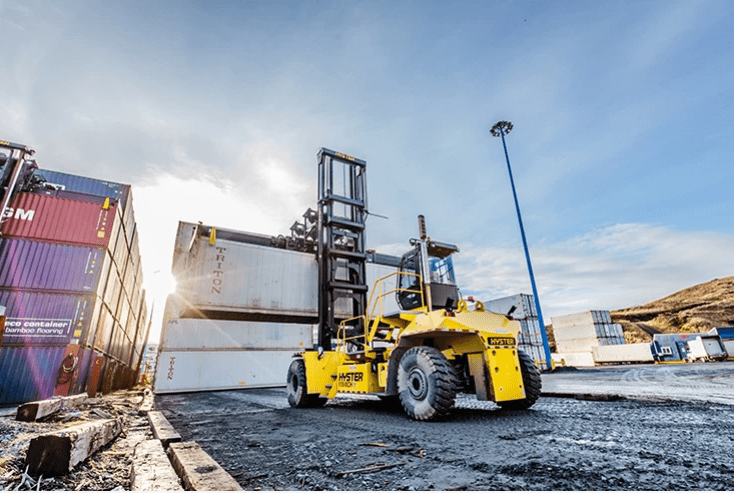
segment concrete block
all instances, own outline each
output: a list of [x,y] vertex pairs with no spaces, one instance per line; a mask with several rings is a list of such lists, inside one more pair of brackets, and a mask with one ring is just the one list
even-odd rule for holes
[[195,442],[179,442],[169,444],[168,452],[172,464],[182,481],[186,490],[193,491],[237,491],[242,489],[236,481]]

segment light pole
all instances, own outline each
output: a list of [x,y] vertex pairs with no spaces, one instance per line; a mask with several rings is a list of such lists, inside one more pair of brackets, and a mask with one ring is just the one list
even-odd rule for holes
[[552,370],[550,350],[544,323],[532,266],[518,200],[505,140],[505,135],[509,133],[513,128],[513,124],[508,121],[499,121],[491,128],[491,134],[496,137],[501,137],[507,164],[517,214],[530,278],[532,290],[534,295],[536,308],[545,355],[546,361],[546,366],[548,370]]

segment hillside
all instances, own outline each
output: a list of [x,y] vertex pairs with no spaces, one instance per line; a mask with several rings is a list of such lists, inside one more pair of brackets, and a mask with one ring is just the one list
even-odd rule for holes
[[623,325],[627,342],[640,342],[652,340],[650,336],[633,324],[643,323],[661,332],[704,332],[719,326],[734,326],[734,277],[726,277],[687,288],[659,300],[640,306],[611,311],[612,320]]

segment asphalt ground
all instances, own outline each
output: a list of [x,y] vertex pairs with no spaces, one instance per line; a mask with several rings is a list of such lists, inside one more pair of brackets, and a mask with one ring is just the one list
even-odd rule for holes
[[561,371],[543,376],[545,395],[528,411],[503,411],[493,403],[479,402],[471,396],[460,396],[450,417],[442,422],[418,422],[410,420],[400,409],[390,408],[376,398],[338,398],[319,409],[290,409],[283,389],[240,390],[156,396],[156,404],[185,440],[195,440],[246,489],[284,490],[734,490],[734,429],[732,363],[690,365],[637,365]]

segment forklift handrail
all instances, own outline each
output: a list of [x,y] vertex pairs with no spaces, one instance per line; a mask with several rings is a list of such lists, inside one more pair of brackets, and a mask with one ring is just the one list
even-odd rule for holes
[[[358,316],[343,320],[340,324],[337,335],[337,350],[344,349],[348,341],[364,338],[363,347],[367,347],[368,341],[372,341],[376,333],[379,322],[384,316],[384,307],[382,301],[383,298],[394,293],[403,292],[419,294],[421,298],[421,307],[425,307],[425,302],[423,289],[416,290],[398,287],[385,292],[383,292],[383,284],[388,279],[400,275],[412,276],[417,278],[418,285],[422,286],[422,279],[420,275],[412,272],[396,271],[376,280],[373,288],[371,292],[368,304],[371,308],[368,314]],[[363,322],[364,334],[347,337],[346,334],[347,327],[350,323],[361,319]],[[379,304],[379,316],[375,316],[375,312]],[[372,321],[371,328],[368,329],[368,322]]]

